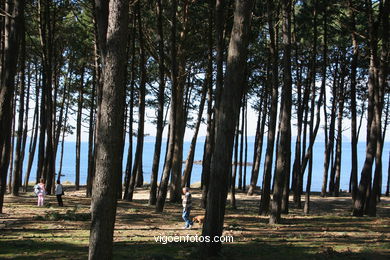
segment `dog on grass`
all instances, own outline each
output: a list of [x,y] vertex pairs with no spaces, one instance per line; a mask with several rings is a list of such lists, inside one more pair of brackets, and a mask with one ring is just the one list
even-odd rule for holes
[[203,224],[203,223],[205,219],[205,217],[201,215],[193,217],[192,221],[195,223],[196,222],[200,223],[198,224]]

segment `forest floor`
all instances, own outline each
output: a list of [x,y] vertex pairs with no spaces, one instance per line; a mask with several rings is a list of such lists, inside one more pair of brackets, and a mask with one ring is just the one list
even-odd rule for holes
[[[222,259],[376,259],[390,259],[390,197],[383,197],[378,206],[378,217],[365,217],[357,218],[351,216],[351,200],[348,194],[342,194],[338,197],[321,198],[316,194],[311,195],[311,213],[307,216],[291,202],[289,215],[283,215],[283,223],[275,226],[268,225],[268,218],[258,215],[259,194],[252,196],[237,192],[237,210],[227,205],[224,230],[224,236],[233,236],[234,243],[223,243]],[[0,215],[0,259],[86,259],[88,254],[88,245],[90,222],[90,199],[85,197],[85,189],[76,192],[73,187],[67,187],[64,199],[65,207],[58,207],[55,196],[46,196],[46,207],[36,207],[36,198],[32,192],[23,193],[18,197],[5,195],[4,214]],[[156,242],[155,236],[172,236],[201,235],[201,227],[197,222],[191,230],[182,229],[181,204],[166,203],[164,213],[154,213],[154,207],[147,206],[149,191],[145,188],[136,190],[133,202],[119,201],[114,236],[114,259],[198,259],[200,243],[166,243]],[[192,189],[194,208],[190,216],[205,214],[200,205],[201,193],[199,189]]]

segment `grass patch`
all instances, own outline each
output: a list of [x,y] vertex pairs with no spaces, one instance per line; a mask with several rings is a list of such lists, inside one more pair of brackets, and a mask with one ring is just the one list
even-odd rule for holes
[[76,206],[71,209],[72,210],[67,210],[65,214],[62,214],[61,212],[54,210],[46,211],[45,215],[43,216],[39,216],[41,215],[35,216],[36,221],[37,220],[56,221],[60,220],[75,221],[88,221],[92,218],[90,213],[77,213],[78,207]]

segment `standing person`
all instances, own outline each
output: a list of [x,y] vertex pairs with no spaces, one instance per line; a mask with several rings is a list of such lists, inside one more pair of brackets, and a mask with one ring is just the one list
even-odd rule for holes
[[40,180],[40,183],[38,185],[39,188],[37,193],[38,199],[38,206],[44,206],[44,198],[46,193],[45,186],[45,181],[42,177]]
[[184,187],[182,190],[182,192],[184,196],[184,198],[182,202],[183,208],[183,212],[182,217],[185,222],[185,224],[184,228],[187,229],[191,229],[193,224],[193,223],[190,219],[190,212],[192,208],[191,194],[189,189],[188,187]]
[[58,206],[63,207],[62,195],[64,195],[64,190],[62,184],[61,185],[60,180],[57,180],[57,183],[55,187],[55,193],[57,198],[58,204]]

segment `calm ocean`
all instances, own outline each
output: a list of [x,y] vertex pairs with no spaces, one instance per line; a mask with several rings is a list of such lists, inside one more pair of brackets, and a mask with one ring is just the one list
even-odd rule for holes
[[[324,155],[324,142],[316,142],[314,146],[313,157],[314,160],[312,182],[312,191],[320,191],[322,183]],[[62,181],[75,182],[75,142],[65,142],[64,147],[64,153],[62,173],[64,176],[61,177]],[[341,179],[340,184],[340,188],[344,190],[348,189],[351,167],[351,147],[350,142],[344,142],[342,146]],[[152,166],[152,161],[154,150],[154,142],[150,141],[144,142],[143,162],[144,182],[150,182],[150,178]],[[82,142],[81,147],[81,155],[80,184],[86,184],[87,169],[88,161],[88,142]],[[390,143],[386,142],[384,146],[383,155],[383,172],[382,191],[386,189],[387,173],[389,158]],[[365,158],[365,143],[361,141],[358,145],[358,149],[359,181],[360,179],[360,174]],[[194,163],[192,175],[191,183],[200,182],[202,166]],[[204,141],[202,140],[197,143],[195,156],[195,160],[202,160]],[[252,162],[253,154],[253,142],[248,142],[248,162]],[[260,187],[262,178],[264,162],[264,156],[266,144],[264,144],[263,155],[258,182]],[[159,180],[162,171],[163,159],[165,155],[166,142],[162,144],[162,152],[159,175]],[[33,183],[36,175],[36,156],[35,158],[30,179]],[[190,144],[190,142],[184,142],[184,149],[183,160],[186,159]],[[247,165],[247,173],[246,184],[250,184],[250,178],[252,167]],[[128,143],[126,143],[125,148],[124,158],[127,158]],[[60,154],[58,151],[57,162],[57,173],[58,171]],[[307,175],[305,172],[304,179],[304,187],[306,187],[306,179]],[[24,173],[28,164],[25,159]],[[294,151],[295,141],[292,145],[292,151]],[[148,140],[153,139],[152,137],[147,137]],[[125,159],[122,165],[126,165]],[[132,149],[135,150],[135,144]]]

